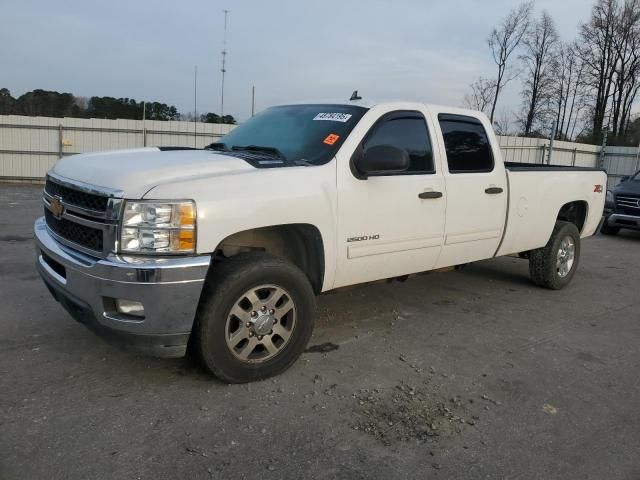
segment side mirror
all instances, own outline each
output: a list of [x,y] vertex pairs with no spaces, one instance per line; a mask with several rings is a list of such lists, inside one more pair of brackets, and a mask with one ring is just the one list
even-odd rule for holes
[[625,175],[620,178],[620,183],[627,182],[625,181],[629,180],[630,176],[629,175]]
[[360,178],[365,179],[369,176],[373,176],[405,172],[409,168],[410,162],[410,158],[407,151],[391,145],[379,145],[370,148],[355,158],[354,165],[360,175]]

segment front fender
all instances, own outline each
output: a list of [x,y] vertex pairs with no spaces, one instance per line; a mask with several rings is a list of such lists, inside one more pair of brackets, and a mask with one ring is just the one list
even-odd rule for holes
[[322,237],[325,261],[323,290],[329,289],[333,283],[335,271],[335,230],[337,206],[335,160],[324,165],[309,167],[305,166],[259,169],[206,178],[195,178],[158,186],[148,191],[144,198],[153,199],[189,198],[195,200],[197,208],[197,254],[212,253],[224,239],[236,233],[257,228],[290,224],[310,224],[317,228]]

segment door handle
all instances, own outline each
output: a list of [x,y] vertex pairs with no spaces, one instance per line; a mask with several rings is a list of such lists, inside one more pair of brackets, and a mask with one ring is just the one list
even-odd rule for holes
[[485,193],[490,194],[499,194],[503,192],[503,189],[499,187],[489,187],[485,189]]
[[419,193],[418,196],[421,199],[433,199],[440,198],[443,196],[442,192],[434,191],[427,191],[425,192]]

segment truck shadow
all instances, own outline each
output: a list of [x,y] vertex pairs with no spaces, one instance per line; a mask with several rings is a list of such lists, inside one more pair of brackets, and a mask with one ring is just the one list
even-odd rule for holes
[[[378,282],[330,292],[318,298],[318,315],[315,333],[303,355],[327,355],[339,354],[339,348],[353,341],[354,336],[387,335],[406,313],[425,312],[424,322],[438,322],[436,311],[446,308],[461,308],[468,291],[493,290],[502,294],[507,290],[511,291],[535,288],[529,279],[526,260],[511,258],[502,258],[471,264],[463,269],[451,272],[418,275],[403,282]],[[102,373],[108,377],[115,369],[130,378],[151,385],[168,385],[176,383],[193,384],[194,388],[213,388],[226,385],[204,369],[200,364],[194,351],[190,349],[186,357],[177,359],[159,359],[142,356],[119,348],[96,337],[82,325],[68,326],[69,337],[77,339],[66,345],[71,349],[70,358],[92,356],[94,364],[103,364],[99,359],[108,358],[108,365]],[[64,315],[64,321],[73,322]]]
[[640,241],[640,231],[631,230],[627,230],[623,229],[615,236],[607,236],[602,234],[598,234],[602,237],[613,240],[618,239],[624,241],[636,241],[634,242]]
[[533,288],[534,286],[530,279],[528,267],[528,260],[508,257],[501,258],[483,261],[471,264],[459,271],[460,275],[477,278],[480,277],[486,281],[496,281],[502,283],[510,288],[521,287]]

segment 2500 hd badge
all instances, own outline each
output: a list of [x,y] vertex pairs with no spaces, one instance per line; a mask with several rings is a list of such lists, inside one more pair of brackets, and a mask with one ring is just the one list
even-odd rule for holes
[[375,234],[377,235],[368,235],[356,237],[351,237],[347,239],[347,242],[355,242],[371,240],[376,240],[380,239],[380,234]]

